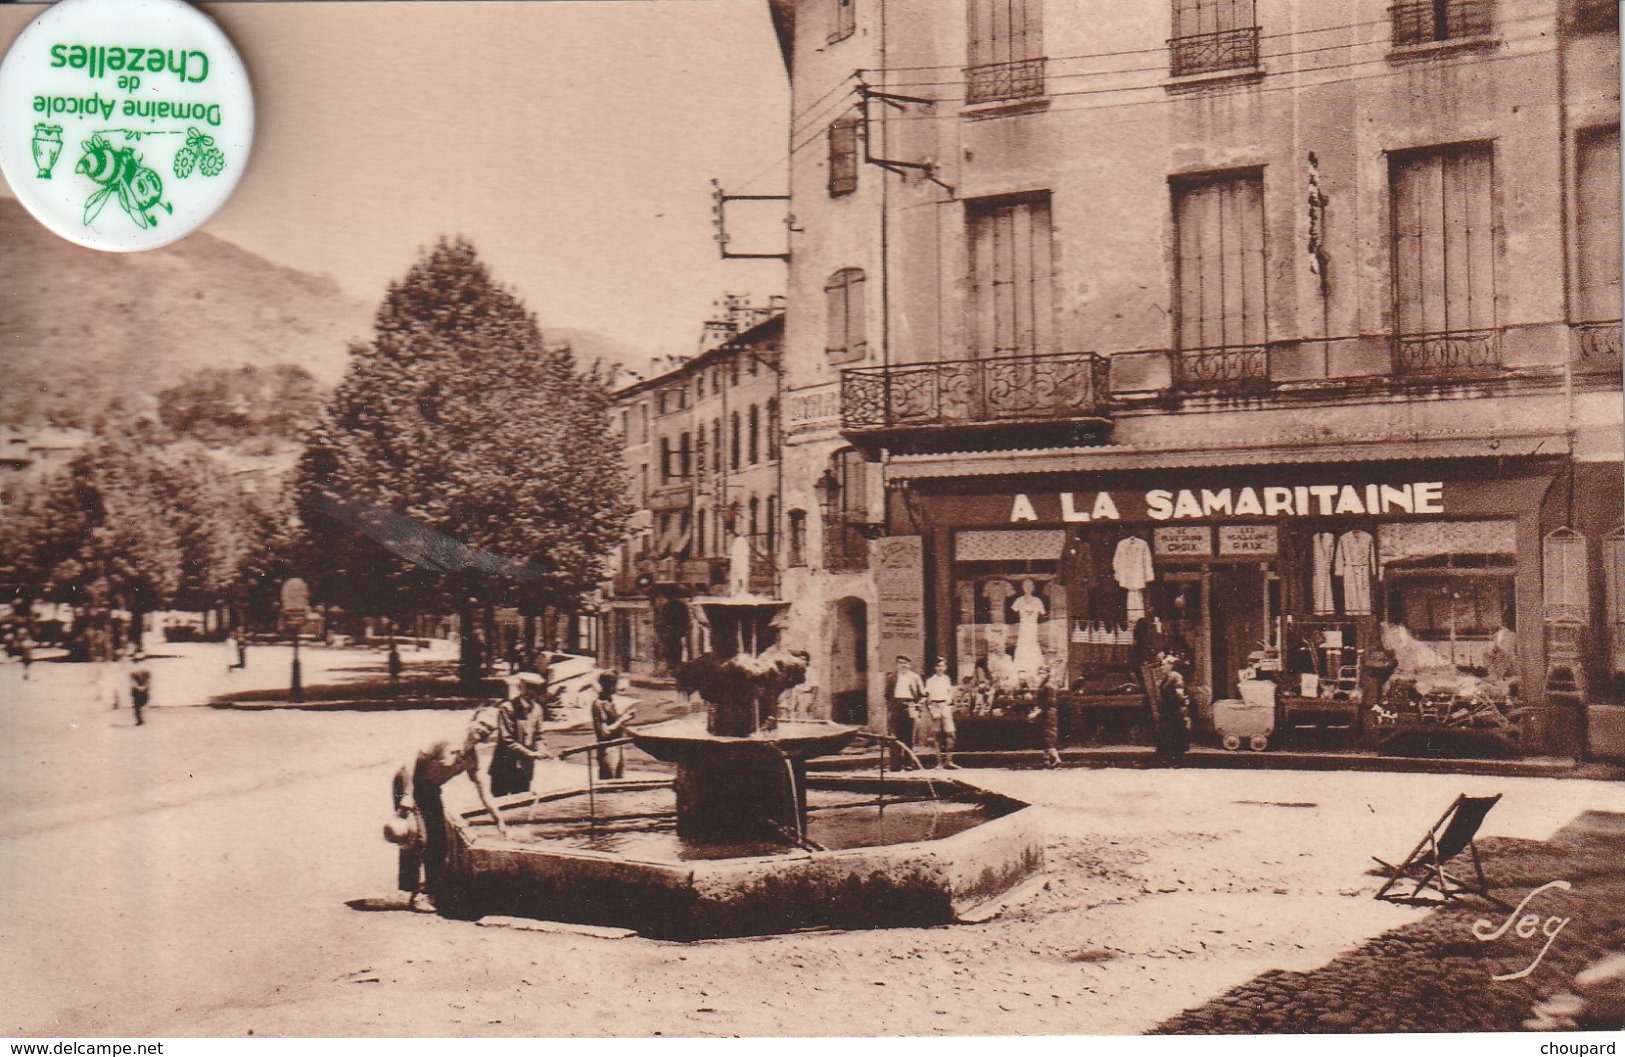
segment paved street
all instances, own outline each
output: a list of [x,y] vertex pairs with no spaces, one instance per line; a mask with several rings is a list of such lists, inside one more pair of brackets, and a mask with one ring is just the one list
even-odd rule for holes
[[[1312,971],[1386,930],[1425,919],[1428,912],[1373,902],[1368,855],[1399,856],[1457,793],[1504,792],[1487,833],[1543,841],[1585,809],[1625,811],[1625,786],[1585,781],[1339,773],[1098,770],[961,772],[969,779],[1040,804],[1051,835],[1049,887],[985,926],[803,935],[685,945],[496,929],[395,910],[393,849],[379,838],[392,766],[420,742],[461,722],[457,712],[236,712],[197,707],[208,694],[285,676],[284,658],[268,647],[251,655],[250,671],[227,676],[220,647],[194,646],[153,662],[158,703],[142,728],[96,701],[92,667],[40,664],[26,686],[16,665],[0,668],[0,944],[0,1034],[596,1035],[1102,1033],[1141,1032],[1272,969]],[[382,664],[378,653],[309,651],[310,672]],[[570,781],[576,769],[559,766],[543,780]]]

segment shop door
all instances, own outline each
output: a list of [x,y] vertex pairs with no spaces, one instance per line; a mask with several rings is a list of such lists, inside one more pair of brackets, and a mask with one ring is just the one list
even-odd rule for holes
[[1211,611],[1210,616],[1213,689],[1215,699],[1239,697],[1237,670],[1245,665],[1249,654],[1262,648],[1266,638],[1265,618],[1266,572],[1256,564],[1244,565],[1218,565],[1213,567],[1210,582]]
[[830,660],[832,717],[836,722],[861,725],[868,723],[868,679],[867,604],[858,598],[847,598],[836,602],[833,608],[834,630]]

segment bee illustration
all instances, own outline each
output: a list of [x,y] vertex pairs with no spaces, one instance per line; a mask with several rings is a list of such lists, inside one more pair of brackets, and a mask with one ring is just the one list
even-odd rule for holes
[[157,225],[157,218],[150,213],[158,205],[172,215],[172,205],[162,201],[163,185],[157,172],[143,164],[139,155],[130,147],[115,148],[97,133],[81,145],[85,152],[74,171],[85,175],[101,186],[86,202],[84,222],[87,226],[97,218],[109,198],[116,194],[122,207],[140,229]]

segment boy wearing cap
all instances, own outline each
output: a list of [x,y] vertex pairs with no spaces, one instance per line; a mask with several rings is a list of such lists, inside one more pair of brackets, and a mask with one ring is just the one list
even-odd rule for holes
[[476,712],[461,742],[444,738],[422,748],[394,774],[392,791],[397,815],[404,819],[416,813],[421,843],[400,847],[399,887],[412,893],[411,904],[415,904],[420,893],[426,893],[431,901],[438,895],[447,851],[445,812],[442,797],[443,786],[458,774],[466,774],[475,785],[480,801],[492,817],[499,836],[507,837],[507,827],[495,804],[480,762],[481,748],[494,742],[498,725],[494,709],[483,708]]
[[529,791],[533,780],[535,760],[553,757],[542,740],[543,702],[547,683],[539,674],[521,673],[510,680],[513,690],[511,697],[497,706],[496,743],[490,766],[490,783],[493,796],[502,796]]

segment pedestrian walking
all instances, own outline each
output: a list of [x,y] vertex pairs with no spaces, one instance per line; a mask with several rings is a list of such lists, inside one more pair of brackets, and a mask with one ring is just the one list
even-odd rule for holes
[[890,733],[895,740],[892,745],[894,769],[919,769],[919,764],[912,754],[915,722],[926,690],[920,676],[912,667],[911,658],[899,654],[896,670],[887,676],[885,687]]
[[924,686],[927,713],[932,723],[938,748],[937,764],[945,769],[959,769],[959,765],[953,761],[953,753],[956,743],[956,727],[952,709],[957,688],[948,672],[948,663],[946,659],[939,659],[934,666],[935,670]]
[[522,674],[512,678],[513,696],[496,707],[497,727],[495,746],[490,766],[490,785],[493,796],[503,796],[530,791],[536,760],[553,758],[553,753],[544,744],[542,728],[543,717],[542,700],[546,690],[545,680],[535,674]]
[[235,647],[237,659],[236,667],[240,670],[246,670],[246,656],[248,648],[248,643],[246,631],[236,638],[236,643]]
[[146,656],[138,651],[133,657],[133,666],[130,672],[130,697],[136,725],[144,725],[143,711],[150,701],[152,682],[152,675],[146,664]]
[[[635,709],[622,707],[615,698],[619,683],[619,673],[612,669],[599,674],[598,693],[590,706],[596,741],[603,742],[614,740],[622,736],[635,714]],[[621,779],[624,773],[624,746],[617,745],[610,747],[600,747],[596,751],[599,778],[603,780]]]
[[227,669],[228,674],[240,668],[237,659],[239,655],[238,640],[234,634],[228,634],[225,640],[225,646],[227,651],[228,661]]
[[1059,731],[1060,695],[1056,686],[1051,683],[1049,670],[1045,670],[1037,693],[1039,706],[1042,710],[1041,717],[1044,753],[1043,759],[1046,770],[1061,767],[1062,761],[1059,752]]
[[23,667],[23,677],[25,681],[30,679],[30,672],[33,661],[33,648],[35,644],[29,635],[24,634],[18,642],[18,655]]
[[392,796],[397,819],[413,821],[412,827],[386,826],[386,838],[400,845],[397,882],[402,890],[412,893],[407,905],[417,907],[420,897],[426,897],[425,909],[432,912],[441,897],[447,848],[446,819],[442,796],[443,787],[458,774],[468,775],[501,838],[508,835],[506,824],[495,804],[481,759],[498,734],[496,709],[483,708],[476,712],[461,740],[439,739],[416,752],[395,774],[392,781]]

